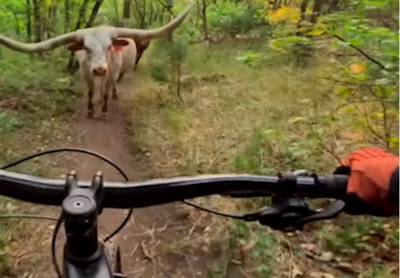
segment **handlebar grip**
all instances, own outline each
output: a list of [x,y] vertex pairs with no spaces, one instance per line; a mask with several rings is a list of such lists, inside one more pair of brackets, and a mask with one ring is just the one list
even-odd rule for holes
[[327,178],[326,188],[330,195],[335,197],[339,199],[341,199],[345,198],[347,191],[347,187],[349,176],[345,175],[334,175],[332,176]]
[[344,199],[346,196],[348,179],[348,175],[331,175],[333,176],[309,177],[304,177],[300,176],[296,177],[296,181],[297,185],[296,192],[300,195],[307,197],[316,198],[327,198]]

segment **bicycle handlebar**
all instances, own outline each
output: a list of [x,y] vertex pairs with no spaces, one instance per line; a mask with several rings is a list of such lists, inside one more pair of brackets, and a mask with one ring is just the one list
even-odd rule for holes
[[[229,175],[205,175],[203,176],[174,178],[153,180],[142,182],[127,183],[115,182],[105,182],[103,206],[107,208],[136,208],[156,205],[198,197],[216,194],[227,195],[234,197],[262,197],[274,195],[283,196],[295,196],[317,198],[328,198],[343,199],[346,193],[348,176],[342,175],[335,175],[323,177],[283,176]],[[59,179],[48,179],[0,170],[0,195],[38,204],[60,206],[66,194],[65,187],[66,181]],[[82,181],[77,184],[82,187],[89,187],[92,182]]]

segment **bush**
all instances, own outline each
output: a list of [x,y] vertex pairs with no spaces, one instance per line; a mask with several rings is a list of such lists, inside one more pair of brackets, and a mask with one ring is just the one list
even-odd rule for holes
[[256,26],[262,22],[262,20],[258,15],[258,8],[253,6],[249,7],[243,3],[236,3],[228,1],[221,1],[210,7],[207,15],[207,19],[211,28],[215,32],[219,32],[229,36],[233,37],[238,34],[242,34],[249,31]]
[[289,36],[287,37],[283,37],[271,40],[270,43],[270,47],[274,50],[284,54],[288,56],[293,63],[297,66],[304,66],[308,64],[313,54],[314,50],[314,41],[309,38],[298,36]]

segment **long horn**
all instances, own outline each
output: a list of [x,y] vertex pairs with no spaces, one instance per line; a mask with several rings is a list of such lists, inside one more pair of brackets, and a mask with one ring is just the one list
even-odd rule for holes
[[63,35],[40,42],[36,43],[25,43],[19,42],[10,38],[0,35],[0,43],[13,50],[27,53],[31,53],[47,51],[63,45],[67,43],[73,42],[77,40],[77,36],[76,32],[72,32]]
[[122,37],[128,37],[139,40],[148,40],[161,37],[169,34],[173,31],[181,24],[188,14],[190,10],[194,5],[193,1],[182,13],[173,20],[167,24],[159,28],[148,30],[128,28],[116,28],[117,36]]

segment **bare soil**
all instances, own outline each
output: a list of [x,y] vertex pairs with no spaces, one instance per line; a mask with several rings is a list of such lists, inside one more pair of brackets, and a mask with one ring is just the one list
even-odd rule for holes
[[[137,209],[127,225],[117,236],[115,240],[121,247],[123,272],[129,277],[207,277],[207,266],[212,259],[211,252],[205,253],[179,248],[175,248],[183,237],[202,232],[192,225],[187,213],[179,211],[174,203],[150,208]],[[108,119],[106,121],[97,119],[87,119],[86,114],[86,97],[82,99],[79,109],[72,119],[72,130],[73,142],[59,142],[60,146],[66,145],[85,148],[98,152],[110,158],[124,170],[131,181],[145,180],[152,178],[145,155],[134,154],[134,135],[128,131],[126,118],[129,112],[129,104],[135,90],[133,74],[126,77],[119,86],[119,96],[117,100],[110,100]],[[31,241],[37,241],[44,240],[41,244],[32,242],[32,247],[21,246],[21,240],[15,248],[18,252],[13,255],[17,277],[55,277],[50,259],[50,236],[54,225],[46,223],[35,226]],[[105,180],[112,181],[122,180],[122,178],[114,169],[97,159],[80,155],[67,155],[67,168],[78,172],[78,178],[84,180],[91,179],[96,172],[101,171],[104,176]],[[114,230],[124,218],[127,212],[105,209],[100,217],[99,224],[101,235],[107,234]],[[64,236],[58,238],[59,254],[61,253]],[[41,212],[45,214],[54,211],[42,207]],[[25,249],[30,250],[20,252]]]

